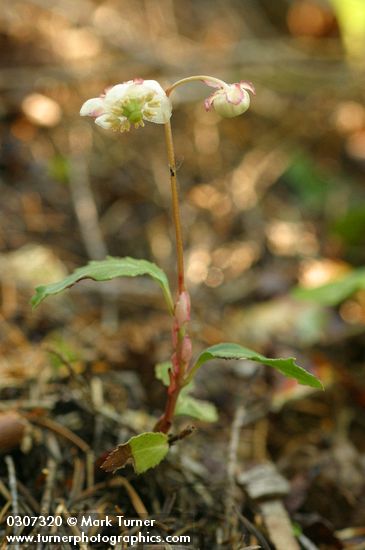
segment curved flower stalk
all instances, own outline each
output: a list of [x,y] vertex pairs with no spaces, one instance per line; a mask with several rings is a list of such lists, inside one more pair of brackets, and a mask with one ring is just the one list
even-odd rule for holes
[[114,86],[109,89],[100,97],[87,100],[82,106],[80,112],[80,116],[90,116],[95,118],[95,123],[105,129],[109,129],[122,132],[129,131],[132,125],[137,128],[144,126],[144,121],[153,122],[159,124],[164,124],[170,119],[172,112],[171,103],[163,89],[157,81],[153,80],[134,79]]
[[200,81],[211,87],[218,89],[206,99],[204,104],[207,111],[214,110],[223,117],[230,118],[240,115],[247,111],[250,105],[250,96],[248,92],[250,92],[254,95],[256,94],[255,89],[252,83],[247,81],[241,81],[237,83],[229,84],[222,80],[217,78],[203,75],[196,75],[179,80],[166,90],[168,97],[174,89],[183,84],[195,81]]

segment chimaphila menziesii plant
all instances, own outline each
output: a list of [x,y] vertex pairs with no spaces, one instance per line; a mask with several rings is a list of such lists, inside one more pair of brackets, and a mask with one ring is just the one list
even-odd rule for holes
[[181,79],[165,90],[154,80],[135,79],[111,87],[99,98],[90,99],[83,104],[80,115],[95,117],[95,122],[103,128],[119,132],[129,131],[133,127],[142,127],[146,121],[164,125],[172,198],[172,208],[176,239],[177,279],[176,298],[172,296],[166,274],[155,264],[142,259],[109,257],[102,261],[92,261],[87,266],[80,268],[60,282],[37,287],[32,303],[35,307],[46,297],[60,292],[85,278],[102,281],[120,277],[133,277],[146,274],[158,283],[162,290],[172,322],[172,351],[171,360],[156,366],[156,377],[168,387],[165,408],[153,431],[141,434],[118,446],[108,457],[102,467],[108,471],[114,471],[129,462],[133,464],[136,472],[140,473],[158,464],[167,455],[170,444],[180,436],[168,436],[175,415],[185,415],[213,422],[218,417],[212,404],[197,400],[190,395],[195,374],[202,365],[211,359],[247,359],[273,367],[286,376],[296,379],[299,383],[322,389],[322,383],[314,376],[296,364],[293,358],[269,358],[235,343],[222,343],[208,347],[193,360],[191,340],[189,336],[190,298],[185,284],[183,243],[180,216],[174,148],[170,120],[172,113],[171,94],[178,87],[196,80],[216,89],[205,101],[206,111],[214,109],[221,116],[230,118],[240,115],[248,109],[250,104],[250,95],[255,93],[253,85],[246,81],[230,84],[214,77],[199,75]]

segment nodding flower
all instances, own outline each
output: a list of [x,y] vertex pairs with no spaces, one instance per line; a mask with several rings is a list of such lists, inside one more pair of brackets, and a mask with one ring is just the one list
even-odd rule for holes
[[231,118],[243,114],[250,107],[250,96],[248,92],[250,92],[255,95],[255,89],[252,83],[246,81],[242,81],[234,84],[218,83],[216,81],[204,80],[207,85],[218,89],[205,100],[205,107],[207,111],[214,109],[217,113],[226,118]]
[[129,131],[132,125],[137,128],[144,126],[144,121],[153,122],[159,124],[165,124],[170,119],[172,112],[172,108],[171,103],[165,92],[158,82],[154,80],[135,79],[114,86],[110,88],[100,97],[87,100],[82,106],[80,112],[80,116],[90,116],[95,118],[95,123],[105,129],[109,129],[122,132]]

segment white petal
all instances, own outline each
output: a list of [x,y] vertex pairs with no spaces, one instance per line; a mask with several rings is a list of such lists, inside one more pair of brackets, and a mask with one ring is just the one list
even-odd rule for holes
[[249,91],[252,91],[250,92],[254,94],[252,95],[256,95],[255,87],[254,86],[251,82],[247,81],[240,81],[239,83],[240,87]]
[[213,103],[216,93],[215,91],[214,93],[209,96],[209,97],[205,99],[204,104],[205,110],[208,111],[212,110],[212,107]]
[[225,92],[226,96],[228,102],[233,104],[235,105],[239,105],[242,101],[247,93],[244,89],[241,88],[239,84],[234,84],[229,86]]
[[105,129],[110,129],[114,128],[114,125],[111,119],[110,115],[107,115],[103,114],[95,119],[95,123],[101,127]]
[[114,86],[108,90],[107,91],[105,95],[105,101],[109,104],[111,104],[121,100],[124,99],[127,94],[130,87],[133,83],[133,81],[129,81],[122,84],[118,84]]
[[157,81],[153,80],[144,80],[142,86],[147,87],[155,92],[160,96],[166,96],[165,92],[161,86]]
[[139,99],[146,95],[147,92],[152,91],[150,90],[145,88],[143,84],[137,84],[139,83],[132,82],[129,86],[127,92],[128,99]]
[[238,116],[244,113],[249,108],[250,102],[250,97],[248,93],[243,89],[244,96],[241,101],[237,104],[228,101],[225,93],[221,94],[217,94],[213,100],[213,106],[215,111],[223,117],[228,118]]
[[143,118],[151,122],[162,124],[166,123],[171,118],[172,112],[172,106],[169,99],[166,95],[161,98],[159,107],[153,110],[153,114],[149,115],[143,115]]
[[88,116],[97,117],[103,114],[105,110],[104,107],[104,100],[101,98],[94,98],[87,100],[82,106],[80,112],[80,116]]

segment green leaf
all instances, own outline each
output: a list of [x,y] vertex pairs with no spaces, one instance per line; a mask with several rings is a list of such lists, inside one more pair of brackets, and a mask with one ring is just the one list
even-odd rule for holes
[[365,268],[360,268],[350,272],[339,280],[314,288],[306,288],[298,287],[294,289],[293,296],[298,299],[315,301],[317,303],[330,306],[337,305],[350,296],[359,290],[365,289]]
[[137,474],[139,474],[149,469],[154,467],[164,459],[167,454],[169,449],[168,438],[166,434],[158,432],[146,432],[130,439],[129,442],[131,449],[134,462],[134,467]]
[[156,379],[161,381],[164,386],[168,387],[170,383],[169,371],[172,367],[172,363],[170,361],[166,361],[166,362],[159,363],[155,365],[155,375]]
[[322,383],[314,376],[301,367],[296,364],[294,358],[280,358],[274,359],[268,358],[252,350],[233,343],[222,343],[206,349],[199,356],[196,363],[190,373],[189,380],[193,377],[200,366],[210,360],[218,358],[225,359],[244,359],[258,362],[276,369],[287,377],[296,379],[299,383],[313,387],[323,389]]
[[[218,420],[218,414],[215,406],[209,402],[197,399],[188,394],[193,390],[194,385],[193,382],[191,382],[183,388],[179,395],[175,411],[175,416],[189,416],[207,422],[214,422]],[[166,362],[160,363],[155,366],[155,372],[156,378],[162,382],[164,386],[168,387],[170,382],[168,371],[172,368],[172,363],[168,361]]]
[[216,422],[218,419],[218,413],[216,408],[213,404],[206,401],[200,400],[193,397],[189,395],[183,390],[179,396],[175,411],[175,415],[180,416],[188,416],[207,422]]
[[170,311],[173,312],[173,302],[166,274],[157,266],[153,263],[140,259],[136,259],[128,257],[123,258],[113,257],[107,257],[107,259],[100,261],[92,261],[85,266],[77,269],[70,275],[61,281],[36,287],[36,292],[31,301],[33,308],[38,306],[46,297],[57,294],[68,288],[72,287],[76,283],[84,279],[91,279],[97,281],[104,281],[113,279],[119,277],[132,277],[144,275],[148,275],[154,279],[161,287]]
[[169,449],[168,436],[160,432],[146,432],[131,438],[124,444],[122,444],[112,451],[104,462],[101,467],[106,471],[115,473],[114,472],[129,463],[132,464],[136,473],[140,474],[156,466],[164,459],[167,454]]

